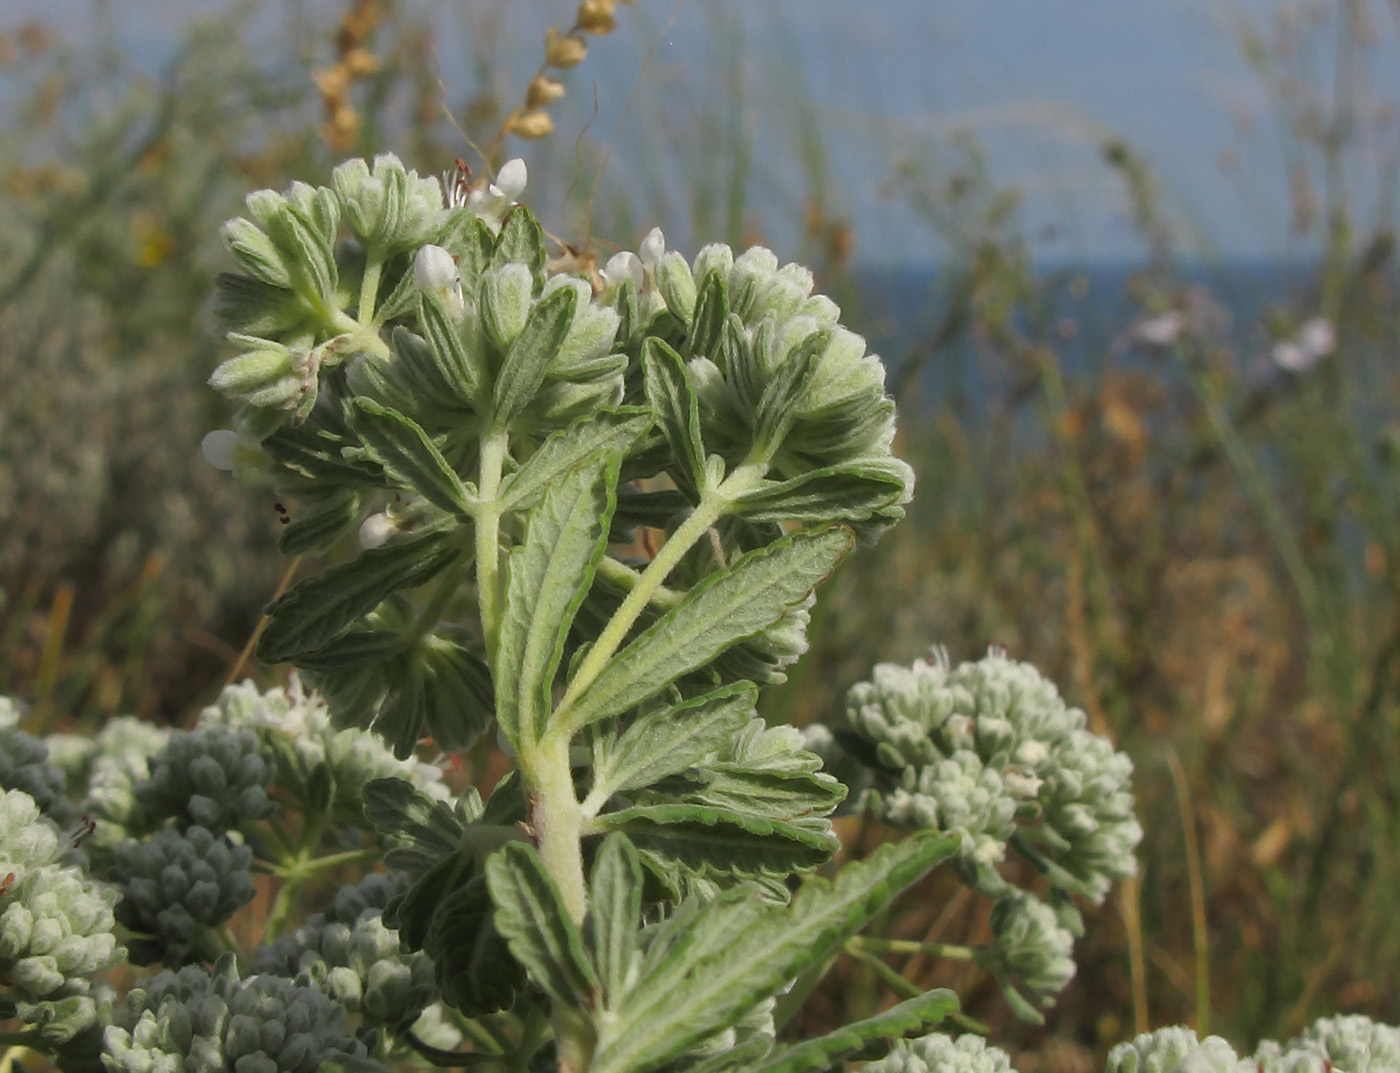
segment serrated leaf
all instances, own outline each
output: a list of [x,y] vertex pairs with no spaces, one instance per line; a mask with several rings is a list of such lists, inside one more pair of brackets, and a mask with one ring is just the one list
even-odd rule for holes
[[367,550],[351,562],[335,566],[293,588],[268,607],[269,622],[258,642],[258,659],[270,664],[293,661],[302,653],[314,652],[344,632],[396,590],[419,585],[431,579],[460,555],[459,549],[449,546],[439,534],[431,534],[421,538]]
[[525,408],[535,396],[572,323],[577,296],[573,289],[564,286],[534,305],[523,328],[510,344],[494,387],[493,408],[494,420],[498,427],[504,427]]
[[724,275],[717,269],[711,269],[701,283],[687,345],[689,355],[714,359],[721,345],[728,314],[728,301]]
[[533,505],[546,488],[570,471],[595,455],[623,453],[645,433],[651,424],[651,416],[646,409],[630,407],[616,410],[605,410],[581,419],[566,428],[550,435],[520,468],[502,482],[499,498],[502,510],[519,510]]
[[486,223],[473,213],[462,208],[454,212],[449,225],[439,243],[452,254],[457,264],[458,272],[466,288],[472,286],[490,263],[495,239]]
[[733,810],[753,816],[784,820],[827,816],[845,799],[847,789],[832,776],[819,773],[799,773],[750,770],[741,764],[709,764],[696,773],[697,785],[684,795],[685,800]]
[[494,246],[490,262],[494,268],[510,263],[521,263],[528,266],[535,281],[536,292],[544,284],[546,251],[543,231],[534,214],[525,206],[517,205],[508,212]]
[[604,457],[571,473],[551,487],[529,517],[524,544],[512,553],[495,664],[497,719],[503,734],[518,749],[538,739],[549,713],[551,687],[560,661],[568,629],[589,587],[604,550],[615,497],[618,464],[615,458]]
[[462,519],[470,518],[477,504],[460,478],[421,427],[409,417],[366,398],[358,398],[353,401],[359,413],[356,423],[356,431],[388,474],[410,491],[418,493],[430,502]]
[[382,834],[407,838],[426,854],[437,857],[454,854],[462,843],[463,822],[450,805],[432,798],[406,780],[398,777],[385,777],[370,781],[364,788],[364,811],[371,824]]
[[466,748],[489,727],[495,712],[494,692],[489,668],[480,656],[458,643],[435,637],[425,655],[427,673],[425,698],[429,732],[436,746],[444,752],[457,752]]
[[439,364],[455,395],[478,409],[484,401],[484,385],[487,371],[481,367],[480,356],[471,352],[464,345],[455,324],[436,295],[425,291],[420,297],[419,319],[425,337],[436,356]]
[[641,917],[643,879],[642,866],[636,849],[624,835],[616,833],[605,838],[596,855],[590,880],[590,904],[587,926],[594,959],[602,986],[606,1007],[617,1008],[639,966],[640,958],[637,942],[637,930]]
[[423,942],[423,949],[432,958],[436,980],[445,1001],[468,1017],[477,1017],[509,1008],[526,982],[525,969],[511,954],[506,941],[493,924],[494,907],[484,876],[474,875],[444,898],[437,907]]
[[377,463],[348,461],[342,453],[344,448],[353,446],[352,441],[335,431],[308,426],[285,425],[261,442],[263,447],[281,466],[307,480],[379,486],[384,484],[382,469]]
[[486,862],[486,878],[495,909],[494,922],[517,961],[524,965],[536,983],[557,1002],[579,1009],[591,1009],[596,1002],[599,980],[579,934],[553,880],[546,871],[534,846],[513,842],[492,855]]
[[403,636],[397,631],[355,627],[337,637],[324,647],[298,656],[298,667],[303,670],[318,672],[330,672],[382,662],[400,653],[405,643]]
[[698,403],[683,360],[671,347],[656,339],[648,339],[643,348],[642,360],[646,395],[657,418],[658,426],[667,439],[678,468],[678,474],[693,490],[705,487],[705,452],[701,433]]
[[602,790],[608,796],[650,785],[670,775],[683,771],[701,759],[726,747],[735,733],[751,718],[758,691],[751,683],[743,682],[717,690],[679,705],[657,709],[643,714],[622,734],[594,775],[594,791]]
[[[958,839],[920,831],[898,843],[882,845],[867,859],[845,865],[832,886],[820,879],[808,880],[789,907],[761,906],[742,890],[720,897],[682,920],[687,931],[649,949],[642,973],[621,1007],[600,1028],[590,1073],[634,1073],[658,1067],[728,1025],[748,1009],[778,992],[807,967],[823,960],[890,903],[892,899],[956,849]],[[761,952],[762,956],[735,956],[735,951]]]
[[742,556],[731,567],[700,582],[683,600],[614,657],[568,712],[559,714],[572,732],[596,721],[620,714],[663,690],[666,685],[710,662],[722,651],[774,624],[828,575],[853,543],[850,533],[844,529],[830,528],[814,533],[799,533]]
[[838,1063],[852,1058],[866,1060],[880,1057],[888,1051],[888,1041],[925,1035],[959,1007],[958,995],[947,989],[937,989],[901,1003],[872,1017],[855,1022],[828,1034],[780,1049],[749,1068],[745,1073],[810,1073],[831,1068]]
[[744,493],[735,500],[734,512],[752,522],[862,521],[898,500],[907,483],[906,478],[888,467],[875,464],[851,463],[814,470],[791,479],[766,485]]
[[624,831],[637,847],[679,864],[686,872],[701,876],[738,875],[742,876],[781,875],[809,869],[829,860],[837,845],[827,832],[729,809],[688,802],[633,806],[599,816],[589,825],[592,831]]
[[362,506],[360,497],[353,489],[340,488],[333,494],[313,501],[284,528],[279,536],[278,546],[283,555],[296,556],[315,549],[324,548],[332,544],[359,520]]

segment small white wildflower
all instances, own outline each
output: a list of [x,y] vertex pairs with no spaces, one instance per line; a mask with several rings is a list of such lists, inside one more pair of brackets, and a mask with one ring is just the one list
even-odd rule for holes
[[507,212],[526,188],[528,174],[523,159],[515,158],[503,164],[498,173],[495,182],[487,184],[485,188],[472,191],[467,200],[467,209],[498,224]]
[[1181,314],[1175,310],[1164,314],[1139,321],[1132,330],[1131,335],[1134,341],[1150,347],[1164,348],[1173,344],[1180,335],[1184,326]]
[[386,513],[376,513],[368,517],[362,524],[358,532],[358,539],[361,547],[367,550],[382,546],[397,530],[396,522]]
[[449,252],[442,247],[429,244],[421,247],[415,256],[414,263],[415,280],[421,289],[437,295],[452,314],[460,314],[464,307],[460,277],[456,263]]
[[653,272],[659,264],[665,252],[666,246],[664,234],[659,227],[655,227],[649,232],[640,245],[638,253],[642,266],[649,272]]
[[202,438],[200,450],[204,459],[214,467],[240,476],[263,467],[266,461],[266,457],[260,445],[251,438],[229,429],[222,429],[209,432]]
[[1335,326],[1326,318],[1313,318],[1304,323],[1296,340],[1283,340],[1276,344],[1272,353],[1273,361],[1279,368],[1295,373],[1305,372],[1333,353],[1336,343]]
[[600,271],[606,287],[618,286],[630,277],[639,288],[643,281],[643,270],[640,258],[630,251],[622,251],[612,255]]

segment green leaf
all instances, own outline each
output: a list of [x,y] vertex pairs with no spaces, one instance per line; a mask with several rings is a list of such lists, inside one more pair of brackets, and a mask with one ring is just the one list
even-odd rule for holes
[[543,230],[533,213],[524,205],[517,205],[508,212],[494,246],[491,261],[493,267],[500,267],[509,263],[522,263],[528,266],[534,279],[536,292],[543,286],[545,277],[546,251]]
[[436,857],[454,854],[462,843],[463,821],[447,803],[433,799],[405,779],[393,776],[371,780],[364,788],[364,810],[369,822],[382,834],[410,839],[422,852]]
[[624,831],[640,849],[695,876],[783,876],[815,867],[829,860],[837,845],[827,831],[757,816],[735,810],[684,802],[633,806],[597,817],[589,826],[592,831]]
[[455,324],[436,295],[429,292],[420,294],[419,323],[437,359],[440,370],[457,397],[479,409],[484,402],[484,386],[487,374],[481,363],[480,356],[465,347]]
[[689,380],[684,360],[669,346],[657,339],[647,339],[643,349],[642,362],[644,371],[646,396],[656,415],[658,424],[669,444],[677,465],[679,476],[694,489],[705,488],[705,453],[702,439],[697,398]]
[[447,545],[439,533],[416,539],[368,550],[351,562],[335,566],[293,588],[266,608],[270,620],[257,645],[258,659],[270,664],[294,661],[299,654],[314,652],[350,628],[355,621],[375,608],[393,591],[426,583],[459,556],[459,549]]
[[435,505],[463,519],[470,518],[477,503],[460,478],[421,427],[410,418],[366,398],[358,398],[353,401],[360,415],[356,419],[356,430],[377,461],[383,465],[386,473],[408,490],[417,493]]
[[957,849],[957,838],[919,831],[900,842],[883,845],[867,859],[844,866],[833,886],[818,878],[807,881],[789,907],[765,906],[740,887],[691,912],[680,911],[660,929],[645,958],[641,975],[614,1016],[601,1023],[591,1073],[635,1073],[660,1066],[733,1022],[751,1007],[776,994],[808,966],[820,962],[861,929],[897,895]]
[[427,671],[425,699],[429,732],[437,747],[446,753],[464,750],[488,728],[495,712],[494,692],[489,668],[478,654],[461,643],[440,637],[433,637],[424,656]]
[[888,1041],[924,1035],[958,1009],[960,1003],[955,993],[947,989],[937,989],[901,1003],[872,1017],[855,1022],[828,1034],[779,1050],[749,1068],[748,1073],[810,1073],[831,1068],[841,1062],[852,1058],[866,1060],[882,1057],[888,1050]]
[[711,269],[702,282],[697,300],[687,347],[690,356],[698,356],[714,359],[722,343],[728,312],[728,302],[724,277],[718,269]]
[[601,982],[606,1006],[616,1008],[620,1003],[641,962],[637,941],[637,930],[641,917],[643,878],[642,866],[636,849],[623,834],[611,834],[604,840],[596,855],[590,880],[590,906],[587,927],[594,959]]
[[557,888],[532,845],[511,843],[486,860],[486,881],[496,908],[494,919],[496,928],[506,940],[511,952],[543,990],[559,1003],[581,1009],[591,1009],[596,1003],[599,980],[582,941]]
[[285,556],[297,556],[309,551],[325,548],[332,544],[360,519],[362,504],[359,494],[352,489],[342,487],[327,495],[318,497],[303,504],[303,509],[281,532],[278,542],[279,551]]
[[550,692],[570,625],[591,584],[599,560],[605,551],[618,471],[617,458],[604,457],[573,472],[550,487],[540,504],[530,513],[524,544],[512,552],[495,668],[497,719],[502,732],[517,750],[538,739],[550,711]]
[[572,324],[577,296],[572,288],[563,287],[534,305],[522,330],[510,345],[495,384],[493,406],[494,419],[498,427],[504,427],[524,409],[536,395],[548,369],[558,352]]
[[521,467],[502,482],[499,498],[502,510],[519,510],[533,505],[545,489],[588,459],[603,453],[618,454],[626,452],[651,426],[651,414],[645,409],[636,406],[614,410],[605,410],[588,416],[549,436]]
[[439,242],[454,258],[465,289],[473,289],[483,271],[489,266],[496,240],[486,223],[473,213],[460,208],[453,213],[449,226]]
[[354,446],[353,441],[338,431],[313,427],[309,424],[299,426],[285,425],[261,442],[262,446],[281,466],[300,477],[323,484],[338,483],[377,486],[384,485],[381,468],[377,463],[348,461],[342,453],[343,449]]
[[566,715],[569,731],[576,731],[593,722],[618,715],[661,691],[667,684],[710,662],[722,651],[774,624],[828,575],[853,543],[849,532],[839,527],[812,533],[800,533],[744,555],[728,569],[702,580],[684,599],[614,657]]
[[752,718],[758,690],[750,683],[742,681],[678,705],[656,709],[639,716],[610,749],[594,774],[594,792],[603,792],[607,796],[651,785],[665,777],[685,770],[708,755],[718,752],[728,746],[734,734]]
[[770,454],[776,450],[798,416],[798,406],[817,366],[819,357],[831,343],[832,334],[830,330],[815,332],[795,348],[772,374],[758,403],[755,420],[755,444],[760,451]]
[[445,1001],[468,1017],[478,1017],[509,1008],[526,982],[525,969],[511,954],[506,940],[493,924],[494,905],[484,877],[477,873],[441,900],[436,908],[422,946],[433,962],[436,981]]
[[813,522],[834,521],[853,522],[866,520],[874,513],[896,502],[908,483],[908,475],[880,462],[858,462],[837,465],[811,471],[789,480],[764,485],[743,494],[735,500],[733,511],[751,522]]

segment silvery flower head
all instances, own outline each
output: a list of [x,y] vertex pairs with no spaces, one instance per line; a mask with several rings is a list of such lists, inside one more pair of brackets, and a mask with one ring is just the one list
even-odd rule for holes
[[898,1040],[892,1046],[888,1055],[882,1059],[864,1064],[861,1068],[864,1073],[1014,1073],[1009,1056],[979,1036],[968,1034],[955,1039],[943,1033],[934,1033],[910,1040]]
[[1181,1027],[1171,1027],[1140,1035],[1130,1042],[1115,1046],[1109,1053],[1105,1073],[1256,1073],[1254,1064],[1237,1056],[1227,1041],[1215,1035],[1200,1041],[1192,1029]]

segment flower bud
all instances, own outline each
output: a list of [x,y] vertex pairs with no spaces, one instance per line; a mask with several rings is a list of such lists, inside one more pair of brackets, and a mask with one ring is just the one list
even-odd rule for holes
[[558,100],[565,96],[565,87],[559,82],[548,78],[543,75],[537,75],[532,81],[527,89],[526,100],[527,108],[534,109]]
[[452,315],[460,314],[464,307],[460,278],[456,262],[450,253],[442,247],[430,244],[420,247],[415,257],[413,269],[416,282],[420,289],[436,295]]
[[546,36],[546,48],[545,59],[548,66],[560,69],[566,69],[575,66],[583,60],[587,53],[587,46],[580,36],[568,35],[561,35],[557,28],[550,28]]
[[577,13],[576,21],[579,28],[585,32],[597,35],[604,35],[611,32],[616,27],[614,0],[581,0]]
[[508,132],[527,140],[535,140],[548,136],[554,129],[554,122],[547,112],[538,107],[514,113],[507,125]]

